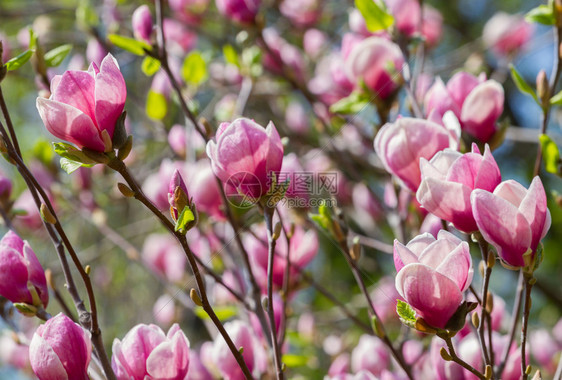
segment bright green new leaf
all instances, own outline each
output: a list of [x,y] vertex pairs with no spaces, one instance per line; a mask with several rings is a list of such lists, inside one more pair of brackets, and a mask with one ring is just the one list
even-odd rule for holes
[[182,211],[178,217],[175,228],[175,231],[181,231],[185,230],[187,225],[191,222],[195,220],[195,216],[192,211],[187,205]]
[[44,139],[38,139],[34,145],[32,149],[33,156],[40,160],[40,161],[46,165],[50,164],[54,156],[52,147],[51,149],[51,143]]
[[308,364],[309,358],[308,356],[293,354],[284,354],[282,357],[282,361],[288,368],[301,367],[305,366]]
[[394,23],[394,18],[388,11],[385,5],[381,0],[381,2],[370,0],[355,0],[355,5],[359,10],[365,20],[367,28],[370,32],[375,32],[389,29]]
[[184,81],[195,86],[197,86],[202,83],[207,79],[208,75],[207,70],[206,63],[199,51],[193,51],[186,57],[183,63],[182,68],[181,74]]
[[94,27],[99,24],[99,20],[98,13],[96,10],[88,0],[81,0],[76,10],[76,19],[78,24],[82,27],[86,29]]
[[63,170],[64,171],[68,174],[70,174],[82,166],[84,166],[82,163],[68,159],[69,158],[64,158],[64,157],[60,159],[60,165]]
[[365,108],[369,103],[369,99],[363,94],[358,92],[354,92],[347,97],[341,99],[335,103],[330,107],[330,112],[334,113],[347,114],[354,114],[359,112]]
[[109,34],[108,37],[109,41],[114,45],[133,54],[140,56],[146,55],[145,51],[151,51],[152,47],[148,44],[142,41],[137,40],[129,37],[113,34]]
[[53,144],[54,150],[58,155],[71,161],[75,161],[86,165],[91,164],[95,164],[96,162],[86,156],[82,151],[71,145],[66,143],[58,142]]
[[549,136],[545,134],[540,134],[539,139],[541,144],[543,157],[545,165],[546,172],[557,174],[558,173],[558,169],[561,159],[559,150],[556,144]]
[[73,47],[72,44],[64,44],[53,49],[45,53],[44,57],[47,67],[56,67],[61,64],[64,59],[69,54]]
[[[213,306],[214,311],[220,321],[223,322],[237,315],[238,311],[236,307],[232,306]],[[195,315],[197,315],[200,319],[205,320],[210,320],[210,318],[202,307],[196,307],[194,310]]]
[[145,75],[150,77],[151,76],[155,74],[160,69],[161,65],[160,61],[152,57],[148,56],[146,56],[143,61],[141,67],[142,71]]
[[397,300],[397,303],[396,310],[399,316],[401,321],[406,325],[410,327],[414,327],[416,322],[416,317],[415,312],[409,304],[400,300]]
[[31,57],[33,53],[34,52],[30,50],[26,50],[26,51],[11,59],[5,63],[6,70],[9,71],[13,71],[18,69],[28,61]]
[[531,23],[535,22],[546,25],[555,25],[556,21],[554,10],[554,5],[552,0],[550,0],[548,5],[540,5],[535,8],[531,9],[525,16],[525,20]]
[[147,97],[146,107],[146,111],[147,115],[152,119],[157,120],[162,120],[166,116],[168,108],[166,99],[164,95],[153,91],[149,90]]
[[236,51],[232,45],[228,44],[223,46],[223,54],[226,62],[234,65],[240,68],[240,64],[237,52]]
[[541,106],[541,104],[533,88],[528,84],[517,70],[511,63],[509,66],[511,72],[511,76],[518,89],[523,93],[525,93],[531,95],[538,105]]
[[552,105],[562,105],[562,91],[561,91],[555,95],[552,98],[551,96],[550,103]]

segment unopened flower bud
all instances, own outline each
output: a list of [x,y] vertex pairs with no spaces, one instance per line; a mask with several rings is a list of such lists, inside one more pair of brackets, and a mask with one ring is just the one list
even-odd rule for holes
[[193,288],[190,291],[190,297],[193,302],[198,306],[203,306],[201,299],[199,296],[198,292]]
[[117,185],[120,192],[126,197],[133,197],[135,196],[135,192],[128,187],[128,186],[123,183],[119,182]]
[[441,357],[446,361],[451,361],[453,360],[449,353],[447,351],[444,347],[441,347],[440,352]]
[[550,97],[549,90],[549,85],[547,76],[545,71],[541,69],[536,78],[536,92],[538,97],[543,105],[544,106],[548,104],[549,98]]

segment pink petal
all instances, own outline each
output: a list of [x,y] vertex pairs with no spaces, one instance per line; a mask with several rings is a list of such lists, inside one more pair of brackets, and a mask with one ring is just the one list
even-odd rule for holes
[[394,245],[394,255],[393,253],[395,268],[398,273],[405,265],[412,263],[417,263],[418,261],[417,255],[415,254],[409,249],[397,240],[395,238]]
[[455,282],[461,291],[462,292],[468,288],[472,280],[473,271],[472,270],[472,264],[469,247],[467,242],[463,242],[448,254],[442,262],[437,266],[436,271],[446,276]]
[[479,83],[478,79],[472,75],[466,72],[459,72],[450,79],[447,84],[447,89],[452,99],[459,108],[459,109],[463,107],[463,104],[468,96]]
[[107,130],[110,137],[112,137],[117,119],[118,119],[123,111],[127,93],[124,79],[119,69],[118,63],[112,55],[108,54],[102,61],[100,71],[95,77],[95,120],[100,131]]
[[532,235],[531,249],[535,251],[543,235],[546,220],[546,216],[549,212],[547,208],[547,201],[545,191],[542,183],[540,177],[536,176],[533,180],[526,195],[523,199],[519,207],[519,211],[523,214],[529,223],[531,229]]
[[160,344],[154,349],[146,360],[146,366],[148,375],[155,379],[170,380],[183,380],[188,372],[189,358],[189,351],[187,339],[184,334],[180,332],[175,334],[171,339]]
[[25,302],[31,304],[32,302],[32,298],[27,287],[28,275],[28,270],[25,264],[23,256],[15,250],[3,245],[1,247],[3,251],[0,257],[0,295],[1,295],[13,302]]
[[398,274],[396,278],[396,287],[398,291],[426,322],[433,326],[443,328],[451,317],[455,312],[462,301],[462,294],[456,284],[449,278],[422,264],[410,264],[402,269]]
[[452,242],[446,239],[438,239],[433,243],[426,248],[419,256],[419,262],[431,268],[435,269],[441,264],[442,264],[445,260],[459,245]]
[[471,232],[477,229],[472,213],[470,201],[470,196],[472,189],[460,183],[446,181],[442,181],[432,178],[428,178],[423,180],[416,194],[416,198],[425,209],[442,219],[453,223],[456,228],[464,232]]
[[55,82],[56,88],[49,100],[66,104],[75,108],[81,111],[89,117],[90,119],[95,120],[95,114],[94,110],[95,104],[94,94],[95,88],[95,82],[93,77],[88,72],[82,71],[66,71],[62,76],[58,84]]
[[496,248],[500,257],[510,265],[519,267],[525,264],[522,256],[530,246],[532,239],[531,231],[528,223],[525,217],[514,205],[502,198],[486,191],[482,190],[474,190],[471,197],[472,206],[474,217],[480,231],[484,238]]
[[522,201],[527,194],[527,189],[522,185],[516,181],[512,180],[508,180],[499,184],[493,192],[494,194],[506,200],[512,204],[516,207],[519,208]]
[[495,132],[496,128],[495,123],[503,111],[504,97],[504,92],[502,86],[494,80],[488,80],[475,88],[467,97],[462,107],[461,118],[464,129],[473,136],[482,141],[488,141]]
[[58,356],[50,345],[46,340],[36,333],[33,337],[29,347],[29,356],[32,368],[37,377],[43,380],[68,380],[68,376],[66,371]]
[[447,110],[451,110],[458,118],[460,115],[460,106],[456,104],[440,77],[438,78],[425,96],[426,112],[428,115],[433,113],[432,117],[441,120]]
[[86,147],[98,151],[104,151],[104,145],[97,129],[92,120],[84,113],[78,109],[69,105],[42,98],[37,98],[37,107],[41,117],[46,127],[55,137],[72,143],[81,148]]
[[44,306],[47,307],[48,301],[48,292],[44,270],[37,258],[34,252],[26,241],[24,244],[23,251],[24,256],[28,263],[27,267],[29,274],[29,279],[31,283],[35,286],[39,293],[40,298]]

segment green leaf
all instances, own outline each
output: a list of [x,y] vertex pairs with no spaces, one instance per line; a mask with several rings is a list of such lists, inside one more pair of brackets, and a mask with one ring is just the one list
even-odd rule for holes
[[240,64],[237,52],[236,51],[232,45],[228,44],[223,46],[223,54],[226,62],[234,65],[240,68]]
[[195,216],[192,210],[187,206],[186,205],[178,217],[175,228],[175,231],[180,231],[185,230],[187,225],[191,222],[195,220]]
[[143,61],[141,67],[142,71],[145,75],[149,77],[155,74],[160,69],[161,65],[160,61],[159,60],[149,56],[146,56]]
[[[213,309],[218,318],[221,322],[229,319],[237,315],[238,311],[236,307],[232,306],[213,306]],[[200,319],[205,320],[210,320],[210,318],[202,307],[196,307],[194,310],[195,315],[199,317]]]
[[76,10],[76,19],[78,24],[85,29],[89,29],[98,25],[99,23],[99,18],[96,10],[88,0],[82,0],[78,6]]
[[64,44],[53,49],[45,53],[44,57],[47,67],[56,67],[61,64],[64,59],[69,54],[73,47],[72,44]]
[[53,144],[54,150],[58,155],[71,161],[75,161],[87,165],[91,165],[97,163],[86,156],[82,151],[75,147],[69,144],[65,143],[58,142]]
[[511,72],[511,76],[518,89],[523,93],[531,95],[537,104],[541,107],[541,104],[534,90],[524,79],[514,66],[511,63],[509,66]]
[[552,98],[551,96],[550,103],[552,105],[562,105],[562,91],[561,91],[555,95]]
[[323,200],[319,206],[319,214],[309,214],[310,218],[315,222],[322,228],[331,234],[332,232],[332,217],[330,211],[328,207]]
[[30,59],[34,51],[30,50],[26,50],[26,51],[11,59],[5,63],[6,70],[9,71],[13,71],[18,69]]
[[553,25],[556,23],[556,19],[554,11],[554,4],[552,0],[550,0],[548,5],[540,5],[535,8],[531,9],[525,16],[525,21],[532,23],[538,23],[546,25]]
[[114,45],[133,54],[140,56],[146,55],[145,51],[151,51],[152,47],[148,44],[142,41],[139,41],[133,38],[123,36],[114,34],[109,34],[108,37],[109,41]]
[[382,0],[381,2],[370,0],[355,0],[355,5],[361,13],[365,21],[367,28],[370,32],[375,32],[389,29],[394,23],[394,18],[388,11]]
[[359,112],[365,108],[369,104],[369,100],[363,93],[357,92],[353,92],[347,97],[341,99],[335,103],[330,107],[330,112],[334,113],[347,114],[354,114]]
[[67,158],[61,158],[60,161],[60,165],[63,170],[68,174],[70,174],[82,166],[83,166],[83,164],[79,162],[71,160]]
[[182,68],[181,74],[184,81],[195,86],[197,86],[206,80],[208,76],[207,70],[206,63],[199,51],[193,51],[186,57],[183,63]]
[[29,28],[29,43],[28,50],[35,52],[37,45],[37,36],[35,32],[34,32],[32,28]]
[[147,97],[146,108],[146,112],[148,117],[155,120],[162,120],[166,116],[168,108],[167,103],[166,97],[162,94],[149,90]]
[[309,360],[309,357],[304,355],[290,354],[284,354],[282,357],[282,361],[287,367],[291,368],[298,367],[302,367],[307,365]]
[[397,305],[396,310],[399,316],[402,323],[410,327],[415,328],[416,322],[416,317],[415,312],[411,306],[407,303],[397,299]]
[[547,134],[542,134],[538,137],[541,144],[545,168],[547,172],[556,174],[560,171],[558,169],[561,159],[559,150],[556,144]]

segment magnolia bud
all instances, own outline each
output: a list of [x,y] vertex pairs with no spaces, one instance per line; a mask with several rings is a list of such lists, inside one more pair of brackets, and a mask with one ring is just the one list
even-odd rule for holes
[[540,99],[543,106],[547,105],[549,100],[550,95],[548,79],[545,71],[541,70],[538,74],[536,78],[536,92],[539,99]]

